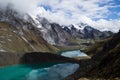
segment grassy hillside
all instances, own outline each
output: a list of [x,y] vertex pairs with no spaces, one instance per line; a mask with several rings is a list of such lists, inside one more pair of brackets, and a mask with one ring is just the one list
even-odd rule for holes
[[103,48],[104,43],[110,40],[112,38],[111,37],[101,40],[96,41],[95,43],[90,46],[86,47],[87,48],[83,51],[87,53],[85,54],[87,54],[92,57],[92,56],[102,50]]
[[37,51],[46,52],[55,52],[59,50],[60,49],[58,49],[55,47],[50,45],[40,36],[35,29],[31,29],[27,30],[23,29],[22,27],[18,29],[18,26],[13,26],[9,24],[4,22],[0,22],[0,50],[10,52],[31,52],[35,51],[39,52]]

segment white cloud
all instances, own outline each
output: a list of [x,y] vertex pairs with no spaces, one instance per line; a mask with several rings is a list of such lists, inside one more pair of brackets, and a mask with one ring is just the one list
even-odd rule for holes
[[[92,26],[100,30],[110,30],[116,32],[120,29],[120,21],[119,19],[113,20],[105,20],[104,18],[108,17],[108,15],[112,13],[109,9],[112,8],[116,7],[113,2],[115,0],[0,0],[0,4],[2,7],[7,5],[9,3],[13,3],[15,9],[20,11],[22,12],[26,12],[33,16],[35,18],[36,15],[39,14],[43,17],[45,17],[51,21],[54,22],[56,22],[63,25],[76,24],[82,21],[83,22],[87,23]],[[97,21],[93,20],[97,18],[98,19]],[[48,9],[43,8],[46,6]],[[103,5],[105,6],[100,6]]]
[[[108,5],[102,6],[100,8],[100,4],[105,4],[105,2],[104,2],[105,0],[48,0],[50,1],[46,0],[42,0],[41,3],[41,5],[45,5],[50,6],[52,10],[51,13],[55,13],[54,14],[60,11],[65,12],[63,13],[68,14],[68,10],[71,14],[73,14],[74,17],[74,13],[75,14],[83,15],[91,18],[98,18],[105,17],[105,16],[104,14],[110,11],[107,9],[110,7],[112,7],[112,5]],[[110,0],[109,1],[107,0],[106,2],[109,2]]]
[[[50,10],[44,10],[44,15],[41,16],[47,17],[46,18],[51,20],[51,21],[66,25],[72,24],[76,24],[80,22],[84,22],[87,23],[95,28],[100,30],[102,31],[106,30],[110,30],[114,32],[117,32],[120,28],[120,20],[106,20],[103,18],[107,18],[109,14],[113,13],[108,9],[113,8],[117,7],[118,6],[114,5],[113,0],[48,0],[50,1],[46,0],[41,0],[40,6],[41,5],[48,6],[52,9]],[[95,19],[98,18],[98,20],[97,21],[93,20]],[[105,5],[103,6],[100,5]]]
[[109,31],[118,32],[120,28],[120,20],[116,19],[117,20],[109,20],[101,19],[97,21],[93,21],[91,20],[87,22],[87,23],[97,29],[103,31]]
[[30,0],[32,1],[28,0],[0,0],[0,6],[1,8],[5,8],[8,4],[13,4],[13,8],[18,11],[26,13],[24,12],[30,12],[34,10],[38,7],[40,0]]

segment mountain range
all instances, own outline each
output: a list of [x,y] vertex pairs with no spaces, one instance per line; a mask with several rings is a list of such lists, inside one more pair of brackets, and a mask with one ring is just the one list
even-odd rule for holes
[[[67,46],[80,44],[82,43],[78,43],[83,41],[81,40],[84,40],[83,44],[86,43],[90,44],[91,42],[92,44],[91,40],[96,40],[103,39],[107,37],[108,37],[113,34],[112,32],[108,31],[104,31],[102,32],[96,29],[95,29],[88,25],[84,23],[81,23],[76,25],[72,25],[72,24],[68,26],[62,25],[55,23],[50,23],[47,19],[39,17],[36,19],[41,23],[42,27],[41,26],[40,30],[42,33],[43,34],[43,38],[49,43],[55,45],[60,45]],[[88,41],[85,41],[86,40]]]
[[[0,31],[1,34],[0,39],[0,50],[3,51],[11,51],[9,52],[21,51],[25,52],[32,51],[43,51],[47,52],[52,51],[57,51],[59,50],[58,47],[54,47],[57,46],[80,46],[81,49],[83,46],[87,46],[93,44],[96,40],[103,39],[112,35],[113,33],[109,31],[106,31],[102,32],[96,29],[95,29],[88,25],[84,23],[81,23],[76,25],[72,25],[72,24],[68,26],[62,25],[56,23],[52,23],[50,22],[46,19],[42,17],[38,16],[35,17],[37,17],[35,21],[28,13],[24,14],[20,13],[14,10],[9,6],[5,8],[7,9],[0,9]],[[56,46],[53,46],[54,45]]]
[[[72,75],[68,76],[65,80],[75,80],[80,79],[78,80],[83,80],[84,78],[88,80],[97,80],[112,79],[119,80],[120,74],[120,53],[120,32],[116,33],[114,33],[110,31],[101,31],[94,28],[85,23],[80,22],[79,24],[63,25],[59,25],[61,24],[51,22],[45,18],[38,15],[37,14],[36,19],[33,19],[29,14],[25,13],[20,13],[14,10],[9,6],[4,9],[0,9],[0,66],[4,66],[16,64],[30,64],[34,63],[54,61],[65,62],[74,62],[79,64],[80,68]],[[67,49],[67,47],[71,47],[72,45],[72,49],[79,49],[83,51],[89,56],[92,58],[88,59],[78,60],[71,58],[64,57],[57,54],[51,54],[53,53],[57,53],[60,51]]]

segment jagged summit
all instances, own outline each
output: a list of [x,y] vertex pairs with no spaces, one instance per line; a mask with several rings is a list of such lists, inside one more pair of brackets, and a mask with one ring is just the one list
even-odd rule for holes
[[[64,25],[61,25],[57,23],[53,23],[45,18],[40,16],[41,15],[36,15],[36,17],[34,20],[29,13],[20,13],[17,11],[16,11],[10,7],[7,7],[5,10],[1,9],[0,10],[1,15],[0,16],[0,21],[2,22],[6,22],[10,24],[11,24],[17,28],[21,36],[24,34],[23,30],[29,30],[27,31],[32,30],[34,31],[44,38],[44,40],[45,40],[49,43],[53,45],[66,46],[70,46],[77,45],[86,44],[87,41],[87,44],[91,44],[93,40],[96,40],[105,38],[111,35],[113,33],[107,32],[102,32],[98,30],[97,30],[90,26],[85,23],[80,22],[79,24],[72,24],[68,26]],[[89,40],[91,41],[88,41]]]
[[36,19],[40,22],[41,26],[40,30],[44,39],[49,43],[53,45],[74,45],[79,44],[76,42],[81,42],[80,38],[81,39],[88,40],[86,39],[96,40],[105,38],[113,34],[112,32],[106,32],[108,31],[103,32],[93,28],[93,27],[90,26],[86,24],[81,22],[81,23],[74,25],[76,24],[72,24],[68,26],[64,25],[61,25],[57,23],[53,23],[49,22],[46,18],[39,17]]

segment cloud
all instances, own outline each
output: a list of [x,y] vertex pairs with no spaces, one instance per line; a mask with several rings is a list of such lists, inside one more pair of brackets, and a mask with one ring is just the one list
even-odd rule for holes
[[[55,22],[60,24],[63,25],[78,24],[76,23],[84,22],[94,27],[95,28],[103,31],[104,30],[110,30],[114,32],[117,32],[120,28],[119,26],[120,22],[120,18],[112,20],[107,19],[112,13],[111,8],[115,8],[119,6],[114,3],[114,0],[0,0],[0,6],[4,7],[9,3],[15,4],[14,5],[14,9],[19,11],[22,12],[26,12],[30,14],[33,18],[36,18],[36,14],[37,16],[38,14],[43,17],[45,17],[52,22]],[[117,15],[119,15],[118,13]]]
[[104,31],[109,31],[118,32],[120,28],[120,19],[110,20],[101,19],[97,21],[92,21],[90,18],[89,20],[91,21],[87,21],[88,24],[99,30]]
[[[113,13],[110,9],[112,9],[117,7],[120,5],[115,5],[114,0],[48,0],[50,1],[46,0],[41,0],[40,6],[44,8],[44,12],[42,16],[45,17],[53,22],[56,22],[60,24],[67,25],[72,24],[76,24],[82,22],[84,22],[92,26],[97,29],[102,30],[100,31],[109,30],[115,32],[117,32],[120,28],[120,20],[118,19],[111,20],[107,19],[109,20],[105,19],[110,17],[109,16]],[[46,8],[47,6],[47,10]]]
[[31,12],[31,11],[36,9],[37,7],[38,9],[39,1],[41,0],[30,0],[32,1],[28,0],[0,0],[0,7],[2,8],[6,8],[4,7],[8,6],[8,4],[14,5],[13,6],[13,8],[18,11],[26,13],[27,12]]
[[[108,13],[109,15],[109,8],[114,6],[110,5],[112,4],[106,5],[103,4],[107,4],[105,3],[110,2],[110,0],[105,0],[107,1],[103,0],[49,0],[51,1],[45,0],[41,0],[41,4],[40,5],[44,7],[44,6],[48,6],[52,9],[51,10],[47,10],[45,11],[49,11],[53,14],[56,14],[60,12],[62,12],[61,18],[62,17],[63,17],[67,15],[67,18],[72,18],[76,15],[82,15],[86,16],[90,18],[103,18],[107,15],[104,14]],[[105,6],[100,6],[100,5],[104,5]],[[69,15],[70,14],[72,15]]]

